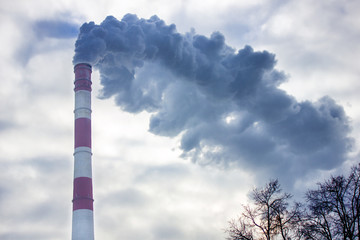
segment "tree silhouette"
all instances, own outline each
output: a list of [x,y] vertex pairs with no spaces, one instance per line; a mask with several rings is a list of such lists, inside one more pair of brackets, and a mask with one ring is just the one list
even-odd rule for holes
[[309,190],[306,195],[306,199],[308,203],[308,210],[303,219],[303,234],[310,239],[326,239],[330,240],[335,239],[350,239],[348,240],[360,239],[360,185],[360,165],[352,168],[348,177],[340,176],[333,176],[327,181],[318,184],[318,188],[315,190]]
[[280,238],[284,240],[288,240],[295,233],[292,229],[295,221],[299,219],[300,213],[300,205],[296,203],[293,209],[289,210],[289,201],[292,196],[288,193],[283,193],[278,180],[271,180],[262,188],[255,188],[250,196],[252,202],[252,206],[249,205],[243,206],[243,212],[237,221],[233,220],[229,222],[229,227],[226,231],[229,235],[228,240],[257,239],[263,239],[270,240],[275,238]]

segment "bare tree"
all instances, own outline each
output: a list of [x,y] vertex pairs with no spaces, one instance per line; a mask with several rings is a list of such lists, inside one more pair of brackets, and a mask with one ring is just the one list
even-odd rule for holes
[[253,203],[253,207],[248,205],[243,207],[243,212],[241,216],[237,221],[230,221],[228,230],[229,236],[228,240],[249,239],[263,239],[270,240],[276,237],[284,240],[288,240],[293,233],[294,223],[297,218],[298,220],[300,207],[297,203],[292,210],[289,210],[289,203],[288,203],[292,196],[287,193],[283,193],[280,187],[278,180],[272,180],[262,188],[255,188],[251,194],[250,197]]
[[251,205],[243,206],[243,211],[239,219],[230,221],[229,228],[225,231],[229,234],[228,240],[252,240],[256,239],[265,240],[272,240],[277,239],[288,240],[292,239],[319,240],[360,240],[360,165],[354,166],[348,176],[339,175],[330,177],[328,180],[318,184],[317,189],[308,191],[306,195],[306,208],[296,202],[291,209],[289,203],[292,196],[290,194],[282,192],[278,180],[271,180],[262,188],[255,188],[250,195]]
[[227,232],[229,236],[227,239],[230,240],[254,240],[253,234],[252,230],[247,228],[246,224],[240,219],[237,221],[233,220],[229,221],[229,228],[225,231]]
[[332,240],[334,236],[333,235],[333,230],[335,227],[334,225],[331,206],[327,203],[326,191],[320,190],[321,186],[318,190],[312,191],[308,191],[307,195],[306,195],[308,203],[308,207],[309,211],[305,213],[302,219],[302,232],[306,239],[321,239]]
[[307,239],[325,239],[329,240],[346,239],[351,240],[360,239],[360,165],[359,166],[353,167],[348,177],[340,176],[332,176],[329,180],[318,184],[318,189],[308,191],[306,197],[308,204],[308,211],[303,220],[303,226],[302,230]]

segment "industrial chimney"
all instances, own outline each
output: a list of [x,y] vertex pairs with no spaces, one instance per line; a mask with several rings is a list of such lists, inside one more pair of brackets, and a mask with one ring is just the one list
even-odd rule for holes
[[92,170],[91,163],[92,159],[91,142],[91,77],[92,69],[91,65],[85,63],[81,63],[74,66],[75,80],[74,84],[75,100],[75,108],[74,112],[75,124],[74,136],[75,134],[74,149],[74,170],[73,193],[73,204],[72,227],[72,240],[94,240],[93,204],[92,181]]

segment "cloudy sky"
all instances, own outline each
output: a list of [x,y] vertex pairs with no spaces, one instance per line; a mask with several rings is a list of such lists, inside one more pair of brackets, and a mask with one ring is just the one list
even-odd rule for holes
[[73,160],[73,60],[76,40],[82,26],[74,62],[87,61],[94,65],[93,78],[92,118],[95,239],[130,239],[207,240],[224,239],[227,221],[239,215],[240,205],[246,203],[248,191],[272,178],[278,178],[285,189],[300,198],[307,189],[331,174],[345,173],[359,158],[360,109],[358,93],[360,89],[358,60],[360,56],[358,41],[360,37],[359,1],[352,0],[330,1],[237,1],[233,0],[215,1],[186,0],[168,1],[124,1],[62,0],[54,1],[42,0],[1,0],[0,5],[1,56],[0,121],[0,239],[69,239],[71,235]]

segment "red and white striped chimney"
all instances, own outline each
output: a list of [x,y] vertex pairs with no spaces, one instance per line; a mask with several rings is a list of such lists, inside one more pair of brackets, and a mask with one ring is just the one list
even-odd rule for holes
[[91,65],[85,63],[81,63],[74,66],[75,80],[74,84],[75,100],[75,108],[74,112],[75,122],[74,160],[73,202],[72,229],[72,240],[94,240],[93,204],[92,179],[92,170],[91,131],[91,77],[92,69]]

